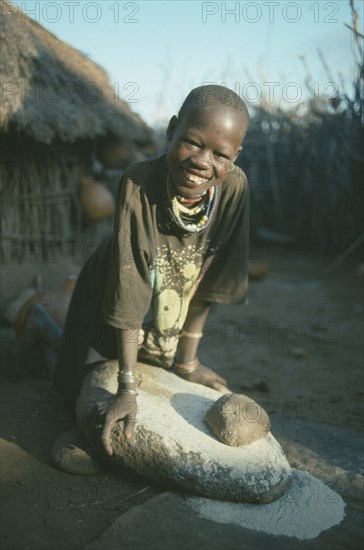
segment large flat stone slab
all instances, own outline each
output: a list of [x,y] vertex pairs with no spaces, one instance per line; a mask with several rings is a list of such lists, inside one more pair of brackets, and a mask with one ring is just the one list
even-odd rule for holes
[[272,417],[272,432],[277,438],[285,452],[291,466],[295,468],[307,471],[319,478],[344,497],[364,498],[364,464],[363,460],[364,448],[364,439],[362,435],[342,427],[317,420],[317,421],[297,419],[290,421]]
[[344,516],[345,505],[340,496],[312,476],[295,470],[293,474],[293,482],[285,494],[273,503],[262,505],[231,503],[196,497],[184,497],[173,492],[164,493],[153,498],[142,505],[130,509],[114,522],[110,528],[104,532],[100,538],[87,546],[87,550],[143,550],[151,549],[166,550],[172,548],[176,550],[220,550],[224,548],[281,550],[353,548],[348,542],[347,531],[340,526]]
[[[182,488],[192,493],[206,497],[236,502],[268,503],[277,499],[285,492],[291,481],[291,469],[280,446],[271,433],[249,445],[242,447],[231,447],[219,442],[203,420],[205,412],[222,394],[210,388],[187,382],[169,371],[138,363],[136,374],[139,383],[138,394],[138,421],[132,439],[128,440],[124,437],[122,423],[113,430],[112,441],[114,453],[111,459],[114,464],[134,469],[138,473],[163,483]],[[98,402],[117,392],[117,362],[110,362],[97,366],[85,379],[77,406],[77,420],[79,428],[91,445],[97,445],[100,435],[99,423],[93,413]]]

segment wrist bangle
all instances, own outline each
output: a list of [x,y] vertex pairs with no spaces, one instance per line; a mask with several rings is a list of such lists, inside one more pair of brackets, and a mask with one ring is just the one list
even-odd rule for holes
[[180,363],[176,362],[175,361],[174,366],[178,372],[187,374],[191,373],[196,370],[199,366],[200,362],[198,358],[195,358],[195,359],[189,362],[185,363]]
[[120,391],[119,389],[118,395],[123,394],[127,394],[138,395],[136,391],[135,390],[127,389],[121,389]]
[[179,336],[180,338],[183,337],[197,338],[201,338],[203,335],[203,333],[201,332],[198,333],[182,330]]
[[134,374],[130,371],[125,371],[127,372],[121,371],[119,372],[119,376],[125,376],[127,378],[135,378]]
[[136,380],[133,373],[131,372],[119,372],[118,379],[120,383],[120,381],[128,383],[136,383]]
[[130,383],[120,382],[119,380],[119,385],[120,389],[125,390],[129,389],[132,390],[136,390],[137,386],[137,384],[135,383]]

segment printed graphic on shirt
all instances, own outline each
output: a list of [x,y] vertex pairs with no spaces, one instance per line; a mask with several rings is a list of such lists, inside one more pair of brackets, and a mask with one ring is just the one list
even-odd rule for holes
[[[178,342],[178,336],[183,327],[188,311],[189,304],[203,276],[206,272],[214,257],[213,250],[206,245],[202,248],[195,245],[188,245],[185,249],[173,250],[165,245],[156,249],[156,254],[151,272],[151,278],[153,290],[152,308],[150,321],[143,325],[145,335],[143,347],[161,366],[171,366]],[[207,250],[210,255],[204,260]]]

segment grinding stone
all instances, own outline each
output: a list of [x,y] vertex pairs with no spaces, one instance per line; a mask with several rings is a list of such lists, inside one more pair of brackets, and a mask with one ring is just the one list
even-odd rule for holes
[[[160,482],[179,487],[198,495],[230,501],[263,503],[272,502],[283,494],[291,482],[291,469],[280,446],[271,433],[249,445],[242,447],[232,447],[222,444],[211,432],[203,420],[206,411],[222,394],[216,390],[188,382],[166,370],[138,363],[135,374],[138,380],[138,421],[132,438],[128,440],[123,435],[123,422],[114,428],[112,435],[113,456],[109,460],[122,467],[128,467],[143,475]],[[95,413],[96,403],[116,393],[118,366],[116,361],[99,365],[85,378],[76,408],[78,426],[90,444],[96,447],[100,440],[99,422]]]

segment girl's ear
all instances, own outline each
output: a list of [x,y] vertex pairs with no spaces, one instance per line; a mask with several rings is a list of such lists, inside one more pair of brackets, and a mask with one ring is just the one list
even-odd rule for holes
[[243,149],[243,146],[241,146],[237,149],[233,162],[235,162],[235,161],[238,157]]
[[173,137],[177,124],[178,120],[176,116],[174,114],[170,120],[167,130],[166,137],[167,135],[167,141],[171,141]]

